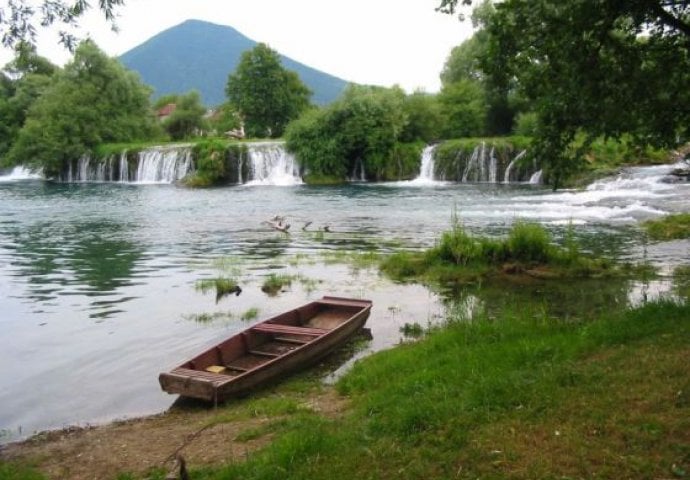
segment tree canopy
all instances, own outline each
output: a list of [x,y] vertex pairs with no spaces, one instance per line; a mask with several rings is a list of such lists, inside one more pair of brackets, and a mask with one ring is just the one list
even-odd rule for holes
[[43,167],[47,175],[57,174],[66,162],[84,155],[101,143],[141,140],[149,138],[159,132],[149,105],[150,90],[143,84],[135,73],[127,71],[119,62],[108,57],[91,41],[84,41],[76,50],[73,60],[65,66],[64,70],[58,71],[36,100],[30,106],[23,126],[9,154],[12,163],[26,163]]
[[286,132],[287,148],[296,153],[302,163],[311,173],[346,178],[354,173],[359,178],[363,167],[369,179],[380,177],[385,164],[402,134],[407,123],[404,107],[405,93],[399,88],[388,89],[381,87],[350,85],[338,101],[322,109],[311,111],[290,124]]
[[205,128],[204,114],[206,113],[206,108],[202,105],[200,95],[198,91],[193,90],[183,95],[167,95],[161,98],[156,102],[155,107],[159,108],[169,103],[173,103],[176,107],[170,116],[163,120],[162,125],[173,140],[180,140],[192,137]]
[[295,72],[287,70],[282,66],[278,53],[265,44],[261,43],[251,50],[244,52],[235,71],[229,75],[226,90],[230,103],[239,111],[244,121],[247,135],[277,137],[281,136],[288,122],[298,117],[309,105],[310,91]]
[[[76,0],[72,1],[58,0],[42,0],[38,2],[32,2],[28,0],[11,0],[4,6],[0,6],[0,35],[3,46],[12,48],[22,44],[35,44],[36,36],[38,27],[43,28],[53,25],[60,25],[59,35],[61,43],[71,50],[77,45],[77,39],[73,31],[76,27],[79,19],[91,6],[87,0]],[[116,8],[124,4],[124,0],[98,0],[98,7],[107,21],[111,23],[113,30],[117,28],[114,22]]]

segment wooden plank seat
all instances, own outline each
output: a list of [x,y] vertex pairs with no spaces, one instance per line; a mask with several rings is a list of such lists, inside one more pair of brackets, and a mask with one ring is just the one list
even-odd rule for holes
[[250,352],[249,353],[256,355],[269,357],[276,358],[281,356],[281,354],[257,349],[252,349],[248,351]]
[[204,370],[196,370],[178,367],[170,372],[173,374],[180,375],[193,378],[212,381],[218,380],[222,374],[209,372]]
[[265,324],[259,324],[251,328],[251,330],[260,332],[269,333],[290,334],[299,335],[320,336],[330,331],[328,329],[306,327],[276,324],[263,323]]

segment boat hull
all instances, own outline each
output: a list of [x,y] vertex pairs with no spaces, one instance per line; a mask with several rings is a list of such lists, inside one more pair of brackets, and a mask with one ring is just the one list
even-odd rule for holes
[[[169,393],[215,402],[221,402],[231,398],[245,395],[261,386],[278,380],[293,372],[307,367],[330,353],[357,333],[366,323],[372,305],[371,301],[333,297],[325,297],[320,300],[257,324],[199,355],[190,361],[168,372],[160,374],[159,381],[163,390]],[[220,364],[224,356],[235,357],[228,362],[227,367],[219,366],[223,373],[208,372],[213,366],[206,366],[210,360]],[[251,361],[259,362],[241,371],[228,371],[237,368],[234,364],[246,364]],[[267,359],[259,358],[266,355]]]

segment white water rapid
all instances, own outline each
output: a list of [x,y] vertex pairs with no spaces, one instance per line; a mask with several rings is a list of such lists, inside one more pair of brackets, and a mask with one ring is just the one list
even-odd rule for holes
[[562,190],[546,194],[541,188],[529,194],[514,196],[512,200],[516,216],[535,219],[548,222],[551,218],[553,223],[561,223],[566,211],[574,223],[626,223],[635,222],[657,217],[666,213],[686,211],[690,192],[690,182],[682,181],[670,174],[681,165],[661,165],[650,167],[633,167],[624,169],[620,174],[602,179],[593,183],[583,190]]
[[269,185],[288,186],[302,184],[302,180],[300,176],[299,167],[293,155],[288,152],[284,147],[284,143],[280,142],[261,142],[257,143],[248,144],[249,164],[249,177],[244,185]]
[[9,174],[5,175],[0,175],[0,183],[5,182],[13,182],[26,180],[30,180],[43,179],[43,176],[41,172],[35,172],[23,166],[16,166]]

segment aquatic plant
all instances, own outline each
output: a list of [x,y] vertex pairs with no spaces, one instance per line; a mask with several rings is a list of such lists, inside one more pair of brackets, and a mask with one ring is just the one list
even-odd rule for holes
[[424,328],[420,324],[415,322],[411,323],[406,322],[399,330],[404,336],[414,338],[418,338],[424,335]]
[[690,238],[690,213],[670,214],[658,220],[650,220],[643,223],[643,226],[651,239],[656,240],[668,240]]
[[510,230],[506,238],[495,238],[483,237],[470,234],[455,218],[450,230],[443,233],[435,246],[423,252],[399,252],[384,259],[380,265],[381,270],[394,279],[399,280],[424,277],[428,279],[443,281],[458,280],[468,281],[494,273],[512,274],[517,273],[526,273],[534,276],[549,277],[588,276],[614,273],[610,261],[605,259],[593,258],[582,254],[572,232],[567,234],[565,247],[556,245],[547,230],[539,224],[521,221],[517,221]]
[[291,285],[294,277],[290,275],[286,275],[270,274],[263,283],[261,289],[265,293],[271,295],[275,295],[283,289],[283,288]]
[[203,279],[196,282],[195,286],[196,290],[200,291],[205,294],[209,291],[215,290],[216,294],[216,302],[226,295],[233,293],[237,295],[241,294],[241,289],[236,281],[233,279],[222,277],[216,277],[218,278]]
[[251,307],[241,314],[240,319],[244,321],[249,321],[253,320],[257,318],[260,310],[256,307]]

